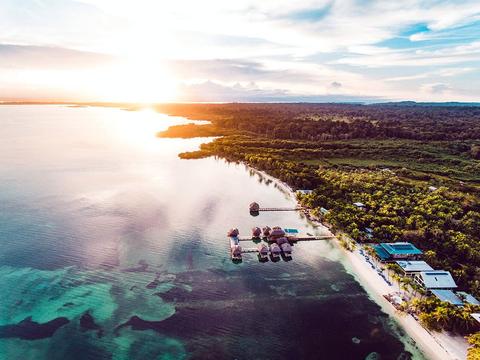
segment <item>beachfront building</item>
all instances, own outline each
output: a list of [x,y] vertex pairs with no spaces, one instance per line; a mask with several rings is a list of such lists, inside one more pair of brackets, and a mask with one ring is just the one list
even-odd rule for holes
[[373,245],[375,252],[382,262],[390,262],[400,260],[416,260],[424,253],[412,244],[407,242],[397,242],[395,243],[382,243]]
[[478,324],[478,328],[480,329],[480,313],[472,313],[471,316],[476,320]]
[[442,290],[434,290],[430,290],[432,294],[442,301],[445,301],[458,306],[464,306],[465,304],[480,305],[480,302],[474,297],[470,294],[463,292],[458,292],[454,293],[453,291],[444,289]]
[[428,189],[430,192],[434,192],[434,191],[438,190],[438,188],[434,186],[429,186]]
[[305,195],[312,194],[313,192],[313,190],[310,190],[304,189],[302,190],[297,190],[297,193],[301,195]]
[[371,228],[366,227],[363,232],[365,233],[365,237],[366,239],[371,240],[373,237],[373,229]]
[[419,273],[433,270],[433,268],[424,261],[415,260],[409,261],[410,260],[405,260],[403,261],[396,261],[396,264],[400,267],[403,272],[403,275],[413,277],[414,275]]
[[441,289],[453,289],[458,288],[450,272],[442,270],[431,270],[429,271],[424,271],[420,272],[414,276],[414,280],[421,286],[428,290]]
[[320,210],[321,215],[324,216],[328,214],[329,212],[329,210],[323,207],[321,207]]
[[464,303],[474,305],[480,305],[480,301],[477,299],[472,295],[468,293],[459,291],[455,293],[462,299]]
[[431,290],[430,292],[436,297],[440,300],[444,302],[448,302],[454,305],[459,306],[463,306],[464,304],[463,300],[456,294],[452,291],[443,289],[444,290]]
[[458,287],[450,273],[450,272],[442,270],[431,270],[429,271],[424,271],[417,273],[414,277],[414,281],[432,294],[440,300],[448,302],[455,305],[460,306],[464,304],[463,300],[452,291]]
[[353,205],[362,210],[366,210],[366,205],[361,202],[354,202]]

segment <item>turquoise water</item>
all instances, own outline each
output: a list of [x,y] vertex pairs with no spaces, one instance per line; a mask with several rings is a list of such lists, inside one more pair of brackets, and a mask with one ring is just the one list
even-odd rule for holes
[[226,231],[234,225],[246,236],[253,226],[277,225],[320,234],[325,230],[312,227],[300,214],[292,212],[261,213],[258,217],[249,216],[248,205],[254,200],[265,206],[290,207],[295,205],[294,199],[272,182],[242,165],[227,163],[220,159],[180,160],[177,153],[197,148],[205,139],[157,139],[155,133],[171,125],[185,123],[186,119],[169,117],[147,110],[135,112],[104,108],[80,108],[53,106],[0,106],[0,359],[367,359],[409,359],[409,340],[369,297],[338,260],[339,253],[327,242],[302,243],[295,246],[292,261],[259,263],[254,255],[246,255],[242,264],[232,264],[229,258]]

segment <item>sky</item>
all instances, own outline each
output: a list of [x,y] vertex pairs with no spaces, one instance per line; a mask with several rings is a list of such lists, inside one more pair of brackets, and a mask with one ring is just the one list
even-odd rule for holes
[[0,100],[15,100],[157,102],[176,101],[303,101],[320,102],[343,101],[480,101],[480,1],[404,0],[400,1],[330,0],[134,0],[0,0]]

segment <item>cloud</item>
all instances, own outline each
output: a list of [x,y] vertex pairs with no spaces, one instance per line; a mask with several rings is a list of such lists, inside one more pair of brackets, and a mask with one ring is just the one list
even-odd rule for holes
[[433,94],[443,94],[448,91],[452,89],[451,88],[448,84],[442,83],[433,83],[431,84],[425,84],[421,87],[423,91]]
[[347,102],[368,103],[382,101],[388,100],[380,97],[366,96],[344,95],[328,95],[318,94],[308,95],[293,93],[286,89],[265,89],[261,88],[255,83],[251,83],[246,86],[239,84],[229,86],[211,81],[194,84],[183,84],[181,91],[183,97],[180,101],[209,102],[217,101],[224,102]]
[[29,46],[5,44],[0,44],[0,68],[19,68],[36,69],[40,68],[47,69],[78,69],[106,64],[113,61],[113,57],[109,55],[91,52],[74,50],[56,47],[34,46]]
[[[234,95],[244,99],[258,93],[258,99],[293,99],[326,96],[331,92],[353,97],[383,95],[390,98],[415,98],[427,94],[433,98],[448,95],[458,100],[480,96],[479,62],[480,1],[472,0],[457,2],[450,0],[365,1],[361,0],[242,0],[234,1],[212,0],[178,0],[171,2],[152,0],[125,1],[107,0],[0,0],[0,45],[0,70],[0,82],[17,94],[35,88],[48,90],[51,97],[57,97],[63,80],[68,79],[68,85],[82,83],[83,89],[94,88],[82,80],[88,69],[121,63],[131,77],[147,63],[153,79],[167,72],[179,83],[189,84],[180,88],[195,99],[202,95],[193,89],[211,79],[212,84],[202,85],[203,89],[223,100],[222,89],[232,100]],[[451,88],[437,91],[430,85],[444,82],[447,77]],[[122,77],[126,72],[112,73],[108,76],[115,80]],[[411,90],[421,88],[423,82],[423,94]]]

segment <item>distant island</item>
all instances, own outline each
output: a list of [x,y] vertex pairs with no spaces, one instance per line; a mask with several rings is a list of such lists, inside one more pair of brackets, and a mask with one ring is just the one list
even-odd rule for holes
[[[450,272],[461,289],[480,299],[480,107],[462,103],[449,103],[437,104],[404,102],[368,105],[350,104],[181,104],[158,105],[157,110],[167,114],[201,120],[210,120],[212,124],[175,126],[157,135],[161,137],[188,137],[217,136],[215,140],[201,145],[201,150],[179,154],[181,158],[188,159],[217,156],[236,162],[244,162],[285,182],[294,189],[309,190],[298,196],[301,204],[311,209],[312,215],[330,225],[333,231],[340,232],[359,243],[410,242],[424,251],[424,260],[434,268]],[[402,310],[416,313],[423,325],[430,329],[445,330],[464,335],[472,334],[477,325],[472,313],[480,313],[480,305],[457,306],[426,293],[394,266],[389,266],[402,286],[414,293],[422,294]],[[469,341],[473,345],[470,351],[472,358],[480,351],[478,335],[472,335]],[[375,258],[375,251],[370,251]]]

